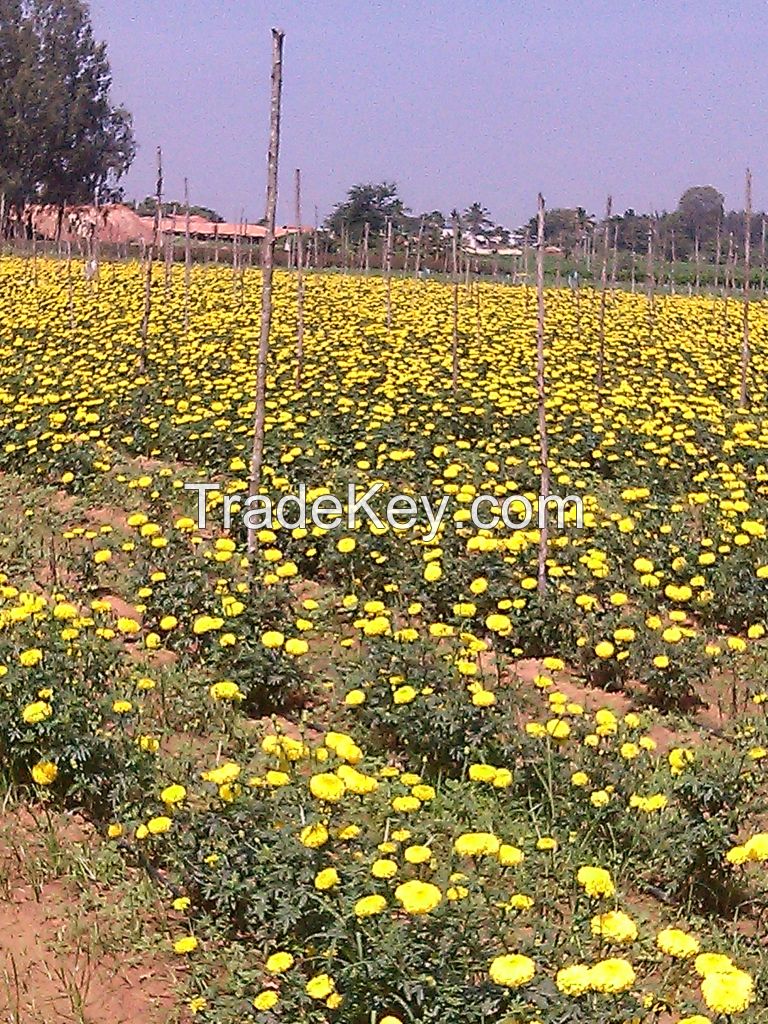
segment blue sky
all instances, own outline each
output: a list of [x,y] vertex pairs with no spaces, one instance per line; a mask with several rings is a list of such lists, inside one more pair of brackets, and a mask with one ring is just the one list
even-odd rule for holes
[[225,0],[90,0],[96,36],[107,41],[114,79],[113,95],[133,112],[139,152],[125,183],[129,195],[140,197],[153,190],[155,146],[163,145],[168,197],[181,197],[183,176],[189,177],[192,201],[215,207],[228,219],[263,216],[272,25],[285,29],[283,129],[279,222],[292,220],[293,168],[302,168],[305,222],[313,220],[315,205],[321,220],[354,181],[394,180],[414,212],[483,202],[496,220],[513,227],[534,213],[536,193],[542,189],[549,205],[582,205],[600,214],[611,191],[615,209],[670,209],[689,184],[713,184],[725,193],[727,206],[742,206],[744,167],[753,168],[755,208],[768,207],[768,62],[768,4],[761,2],[593,0],[528,5],[515,0],[420,2]]

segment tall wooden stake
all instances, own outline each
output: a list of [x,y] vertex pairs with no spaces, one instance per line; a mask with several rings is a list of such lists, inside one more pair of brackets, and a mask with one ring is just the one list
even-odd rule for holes
[[596,385],[598,392],[598,402],[601,402],[601,394],[604,382],[605,340],[605,317],[609,250],[610,242],[610,222],[612,211],[612,198],[609,194],[607,200],[604,227],[603,256],[601,274],[601,294],[599,316],[599,334],[598,357]]
[[301,386],[304,360],[304,290],[303,267],[303,241],[301,215],[301,173],[298,167],[295,171],[295,211],[297,232],[296,237],[297,304],[297,367],[296,382],[297,386]]
[[452,214],[452,246],[451,251],[452,267],[452,387],[455,393],[458,384],[459,366],[458,339],[458,295],[459,283],[458,246],[460,227],[458,214],[455,209]]
[[[265,218],[265,232],[262,255],[262,301],[259,346],[257,364],[256,401],[249,483],[249,498],[258,493],[261,483],[265,430],[267,373],[272,309],[272,288],[274,257],[276,211],[277,204],[282,76],[282,60],[284,32],[278,29],[272,29],[272,43],[271,99]],[[253,557],[256,547],[256,529],[251,527],[248,531],[248,554]]]
[[141,347],[140,364],[142,372],[146,372],[148,357],[147,345],[148,331],[151,312],[151,296],[153,261],[158,243],[158,238],[161,221],[161,213],[163,182],[161,146],[157,146],[157,155],[156,207],[154,217],[152,242],[148,250],[146,261],[145,276],[144,308],[141,324]]
[[393,227],[391,218],[387,218],[387,222],[385,246],[385,265],[386,287],[386,321],[387,329],[390,330],[392,319],[391,288],[392,250]]
[[185,263],[184,286],[184,331],[186,336],[189,326],[189,303],[191,268],[191,249],[190,226],[190,212],[188,180],[185,176],[184,181],[185,223]]
[[745,272],[744,284],[743,322],[741,361],[741,374],[739,406],[744,409],[748,402],[748,379],[750,356],[749,296],[750,290],[750,260],[752,209],[752,178],[751,171],[747,168],[745,182],[745,219],[744,268]]
[[548,541],[548,529],[544,501],[549,491],[548,441],[545,403],[546,399],[544,334],[545,318],[544,277],[544,252],[545,202],[543,196],[539,192],[538,201],[537,292],[537,353],[536,378],[538,410],[540,479],[539,500],[539,511],[538,592],[540,596],[544,595],[546,588],[546,565]]
[[414,276],[418,277],[421,271],[422,253],[423,237],[424,235],[425,219],[423,215],[420,219],[419,229],[417,239],[415,259]]

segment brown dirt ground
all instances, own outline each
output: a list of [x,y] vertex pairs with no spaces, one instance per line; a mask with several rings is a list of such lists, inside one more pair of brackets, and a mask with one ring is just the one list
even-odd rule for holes
[[[110,907],[106,897],[101,911],[83,913],[76,886],[65,877],[30,877],[29,862],[41,854],[39,834],[31,811],[12,810],[0,814],[0,1020],[15,1024],[168,1024],[179,1019],[175,964],[156,953],[103,952],[95,941],[95,930],[110,924]],[[61,844],[93,842],[93,831],[85,823],[62,815],[54,820],[57,839]]]

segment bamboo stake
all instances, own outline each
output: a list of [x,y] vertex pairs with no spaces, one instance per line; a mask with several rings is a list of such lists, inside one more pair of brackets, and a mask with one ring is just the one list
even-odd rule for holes
[[190,215],[188,179],[185,176],[184,181],[185,223],[185,263],[184,286],[184,328],[185,336],[188,332],[189,324],[189,308],[191,265]]
[[391,291],[392,240],[393,227],[391,218],[387,218],[387,225],[385,247],[386,304],[386,322],[387,330],[391,330],[392,316]]
[[544,246],[545,204],[544,197],[539,192],[538,203],[537,289],[537,353],[536,378],[538,410],[540,479],[539,498],[539,534],[537,583],[539,596],[543,597],[546,590],[546,566],[548,539],[545,499],[549,494],[548,440],[545,404],[546,400],[544,335],[545,319],[544,276]]
[[743,326],[742,337],[740,397],[739,406],[743,409],[748,405],[748,380],[750,357],[750,332],[749,317],[750,283],[751,230],[752,212],[752,178],[751,171],[747,168],[745,182],[745,211],[744,276]]
[[454,394],[458,385],[459,366],[458,343],[458,295],[459,283],[458,250],[459,220],[458,214],[455,209],[452,214],[452,244],[451,248],[452,268],[452,386]]
[[601,292],[599,316],[599,334],[598,357],[596,386],[598,391],[598,403],[602,402],[601,395],[604,381],[605,343],[605,318],[609,248],[610,221],[612,212],[612,196],[607,197],[604,227],[603,254],[601,273]]
[[614,228],[610,282],[609,287],[611,291],[615,290],[617,282],[618,266],[618,249],[619,225],[617,222]]
[[298,167],[295,171],[295,209],[297,233],[296,238],[297,304],[297,368],[296,381],[297,387],[301,385],[304,360],[304,290],[303,267],[303,242],[301,222],[301,173]]
[[425,220],[424,215],[420,219],[419,229],[417,239],[415,259],[414,276],[418,278],[421,270],[422,252],[422,248],[424,232]]
[[160,226],[163,180],[161,147],[157,146],[157,155],[156,207],[154,216],[152,241],[147,252],[145,275],[144,307],[141,325],[141,347],[140,364],[142,372],[146,372],[148,355],[147,346],[148,329],[151,313],[151,296],[153,261],[157,246]]
[[[282,60],[284,32],[278,29],[272,29],[272,52],[271,97],[265,220],[266,231],[263,242],[262,259],[262,302],[256,385],[256,401],[249,483],[249,500],[258,493],[261,484],[265,431],[267,370],[272,309],[272,293],[278,177],[282,75]],[[247,542],[249,557],[254,555],[256,547],[256,528],[249,525]]]

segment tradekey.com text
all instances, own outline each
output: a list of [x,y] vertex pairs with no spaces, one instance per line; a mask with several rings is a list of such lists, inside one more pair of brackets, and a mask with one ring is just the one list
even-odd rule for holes
[[[296,493],[285,494],[274,502],[268,495],[231,494],[223,496],[221,526],[226,530],[231,529],[233,517],[239,517],[247,530],[271,529],[275,523],[287,530],[315,528],[330,531],[345,527],[354,530],[364,520],[376,531],[408,531],[419,525],[424,533],[423,540],[430,543],[439,534],[448,513],[451,496],[445,495],[434,503],[430,497],[400,493],[384,502],[376,499],[385,484],[376,482],[363,492],[350,482],[344,501],[324,488],[309,489],[301,483]],[[481,494],[475,497],[460,522],[469,521],[477,530],[495,530],[503,526],[512,531],[529,529],[534,519],[534,503],[525,495],[509,495],[500,503],[498,496]],[[584,512],[582,498],[577,495],[547,495],[537,501],[537,528],[550,524],[550,515],[554,510],[557,527],[583,528]],[[208,514],[206,497],[209,492],[220,491],[219,485],[209,482],[185,483],[185,489],[197,492],[197,524],[199,529],[207,529]]]

